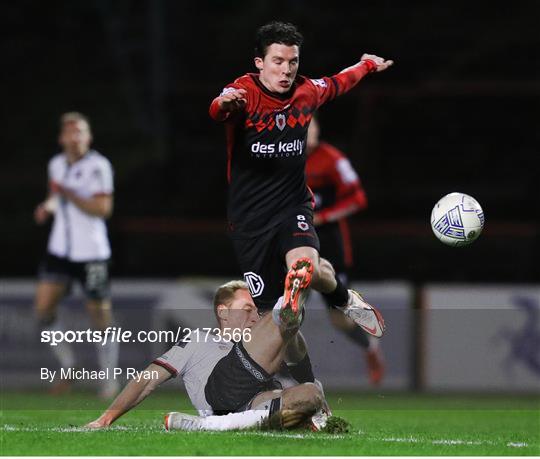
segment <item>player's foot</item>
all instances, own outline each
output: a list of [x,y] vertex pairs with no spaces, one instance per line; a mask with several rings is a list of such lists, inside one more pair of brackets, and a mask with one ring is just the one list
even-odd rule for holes
[[285,284],[284,296],[279,315],[281,322],[287,326],[294,326],[299,324],[300,319],[307,293],[312,279],[313,267],[311,259],[307,258],[299,258],[292,266],[286,275]]
[[173,430],[194,431],[198,431],[202,429],[201,417],[178,412],[171,412],[166,414],[164,420],[164,426],[167,431]]
[[314,432],[316,432],[322,430],[327,424],[327,423],[329,416],[328,411],[322,409],[318,411],[310,418],[309,428]]
[[374,348],[369,348],[366,352],[366,360],[368,371],[368,376],[369,380],[372,385],[378,385],[382,381],[384,374],[385,369],[384,362],[380,349],[378,347]]
[[328,419],[332,414],[330,407],[326,399],[323,386],[321,382],[315,378],[314,383],[319,389],[322,395],[323,403],[322,407],[310,418],[309,427],[314,432],[322,430],[326,426]]
[[376,337],[380,337],[383,335],[385,328],[384,320],[380,312],[374,307],[365,301],[361,295],[357,292],[355,290],[349,289],[349,300],[346,306],[339,308],[344,314],[352,320],[367,333]]

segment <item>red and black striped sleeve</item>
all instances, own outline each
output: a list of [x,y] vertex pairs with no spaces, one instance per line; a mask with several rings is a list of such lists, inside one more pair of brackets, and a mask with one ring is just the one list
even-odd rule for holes
[[376,64],[371,60],[365,60],[343,70],[339,73],[330,77],[325,77],[318,79],[314,79],[310,80],[315,88],[317,100],[316,106],[319,107],[325,103],[347,92],[351,89],[366,75],[376,70]]

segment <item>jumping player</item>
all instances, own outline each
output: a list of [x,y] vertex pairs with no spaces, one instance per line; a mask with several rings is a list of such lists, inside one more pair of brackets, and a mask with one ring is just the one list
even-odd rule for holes
[[[40,266],[38,283],[35,298],[35,313],[40,326],[45,329],[54,330],[61,328],[56,310],[58,304],[69,291],[74,280],[80,283],[87,297],[86,307],[95,329],[103,330],[112,324],[112,312],[110,299],[108,266],[111,252],[105,221],[112,213],[113,203],[113,174],[111,164],[103,155],[91,149],[92,135],[89,120],[79,112],[69,112],[61,116],[59,142],[64,150],[52,158],[48,164],[49,187],[49,197],[34,210],[35,223],[43,224],[53,215],[54,219],[48,243],[47,252]],[[118,357],[118,343],[110,342],[106,345],[97,345],[98,358],[101,369],[117,367]],[[62,368],[71,368],[76,364],[74,352],[69,342],[51,347]],[[118,391],[117,382],[110,380],[100,388],[100,397],[112,398]],[[69,381],[63,380],[52,389],[53,394],[70,390]]]
[[[320,240],[321,256],[332,263],[338,277],[344,285],[348,284],[348,271],[352,265],[352,251],[347,217],[366,208],[368,203],[366,194],[357,173],[343,152],[326,142],[320,141],[320,129],[317,117],[313,116],[307,133],[307,153],[306,172],[307,184],[314,194],[315,205],[313,222]],[[364,350],[370,383],[378,385],[384,376],[384,364],[378,339],[372,337],[353,323],[326,301],[332,323],[360,347]]]
[[[384,71],[394,62],[365,53],[359,62],[331,77],[312,79],[297,75],[302,37],[294,25],[280,22],[272,22],[261,27],[257,33],[254,63],[259,72],[243,75],[225,87],[220,95],[212,101],[209,112],[212,118],[225,123],[227,140],[229,192],[228,201],[228,214],[230,233],[238,260],[255,302],[262,311],[273,308],[284,289],[284,274],[301,258],[310,259],[314,269],[312,287],[321,292],[335,306],[370,334],[381,337],[385,323],[379,313],[356,292],[347,289],[336,276],[331,265],[319,260],[319,241],[313,225],[312,195],[306,184],[304,172],[307,129],[313,114],[321,105],[350,90],[368,73]],[[299,306],[286,299],[280,307],[280,318],[285,321],[294,321],[298,314]]]

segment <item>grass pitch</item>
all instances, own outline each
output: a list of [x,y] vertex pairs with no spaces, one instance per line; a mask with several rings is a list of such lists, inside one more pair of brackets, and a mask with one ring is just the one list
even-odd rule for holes
[[539,398],[534,396],[474,396],[382,394],[332,394],[328,397],[335,414],[348,420],[351,424],[350,433],[335,435],[294,431],[201,433],[167,432],[163,429],[163,415],[169,411],[189,411],[189,402],[177,392],[160,391],[152,396],[136,409],[119,420],[112,428],[102,431],[88,431],[80,427],[98,416],[106,405],[91,394],[80,393],[57,398],[37,393],[1,393],[1,455],[146,455],[150,456],[183,455],[222,455],[226,456],[245,455],[465,455],[540,455],[540,411]]

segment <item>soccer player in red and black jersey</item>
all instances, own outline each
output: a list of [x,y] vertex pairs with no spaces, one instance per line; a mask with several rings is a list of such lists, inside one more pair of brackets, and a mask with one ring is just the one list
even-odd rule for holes
[[[352,265],[352,247],[347,217],[366,208],[368,203],[366,194],[357,173],[344,153],[328,143],[320,140],[320,128],[317,118],[313,115],[308,131],[306,149],[307,156],[306,169],[307,184],[314,194],[315,205],[313,222],[320,240],[320,255],[330,261],[343,285],[348,285],[348,271]],[[333,325],[342,331],[365,351],[369,379],[372,384],[379,384],[384,374],[384,365],[377,339],[371,337],[347,318],[328,301],[326,301]]]
[[[327,296],[328,300],[370,334],[381,337],[385,324],[379,313],[356,292],[349,290],[337,279],[330,263],[319,257],[319,241],[313,225],[313,196],[306,184],[304,171],[306,158],[306,134],[312,115],[321,105],[350,90],[368,73],[385,71],[393,62],[365,53],[359,62],[333,76],[313,79],[297,75],[302,37],[294,25],[280,22],[273,22],[258,28],[254,62],[258,72],[244,75],[227,85],[210,106],[210,115],[214,120],[225,122],[227,141],[229,190],[228,203],[228,216],[231,236],[240,266],[255,302],[260,310],[277,309],[276,320],[299,320],[301,308],[299,304],[304,297],[302,288],[310,282],[298,283],[295,277],[306,262],[313,268],[311,286]],[[284,301],[277,301],[284,291]]]

